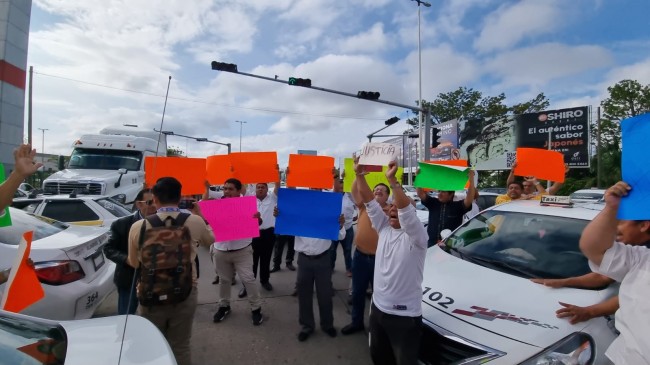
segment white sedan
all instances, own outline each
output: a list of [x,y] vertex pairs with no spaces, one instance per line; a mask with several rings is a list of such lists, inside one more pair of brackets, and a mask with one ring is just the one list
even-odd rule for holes
[[81,195],[77,196],[59,195],[50,196],[46,195],[42,195],[36,198],[26,199],[14,199],[12,206],[22,209],[30,213],[47,217],[60,221],[76,225],[99,226],[110,227],[111,223],[119,218],[132,214],[132,213],[117,201],[109,197],[103,196]]
[[177,365],[174,356],[166,340],[157,328],[150,321],[138,316],[116,316],[74,321],[52,321],[8,312],[0,310],[0,352],[2,356],[0,364],[48,364],[83,365],[90,364],[113,365],[134,365],[138,364]]
[[[99,304],[116,288],[112,282],[115,264],[105,258],[102,249],[108,238],[107,228],[98,227],[86,227],[70,225],[43,217],[32,215],[18,209],[10,208],[12,226],[0,227],[0,270],[9,270],[17,254],[17,248],[25,231],[34,231],[32,246],[30,257],[34,263],[37,275],[45,291],[45,297],[24,310],[23,313],[39,317],[64,320],[90,318]],[[0,291],[5,291],[5,284],[0,285]]]
[[425,325],[421,355],[423,363],[504,364],[577,364],[611,364],[603,353],[617,335],[614,330],[613,316],[599,317],[573,325],[566,319],[556,317],[555,311],[560,308],[560,302],[583,306],[596,304],[616,294],[618,285],[588,290],[572,288],[553,289],[530,281],[531,278],[564,278],[583,275],[590,272],[586,257],[581,253],[578,244],[582,230],[598,213],[598,208],[542,206],[537,201],[514,201],[489,208],[471,219],[453,232],[444,242],[444,247],[434,246],[427,251],[423,287],[423,321]]

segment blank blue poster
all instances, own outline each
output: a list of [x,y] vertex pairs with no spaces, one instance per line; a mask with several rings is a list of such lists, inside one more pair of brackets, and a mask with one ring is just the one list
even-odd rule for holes
[[278,210],[279,214],[276,219],[275,233],[279,234],[335,240],[338,240],[339,224],[339,219],[342,209],[342,194],[338,193],[309,190],[281,188],[278,192]]
[[650,164],[647,163],[648,143],[650,136],[650,112],[642,115],[626,119],[621,122],[622,138],[622,179],[632,187],[632,189],[627,196],[622,199],[618,211],[618,218],[624,220],[650,220],[650,195]]

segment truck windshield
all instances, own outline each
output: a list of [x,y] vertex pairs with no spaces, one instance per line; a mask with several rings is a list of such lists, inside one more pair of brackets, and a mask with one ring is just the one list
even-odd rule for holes
[[142,158],[142,152],[138,151],[128,151],[120,150],[100,149],[75,148],[72,153],[68,167],[71,169],[91,169],[116,170],[123,168],[131,171],[140,169]]

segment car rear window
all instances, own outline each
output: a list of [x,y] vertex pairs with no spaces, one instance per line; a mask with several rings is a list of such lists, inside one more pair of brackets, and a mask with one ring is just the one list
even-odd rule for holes
[[117,217],[122,217],[133,214],[125,208],[118,202],[112,199],[108,198],[104,198],[96,200],[97,203],[112,214]]
[[581,233],[588,221],[584,220],[534,214],[497,211],[492,210],[477,215],[452,234],[445,242],[448,252],[457,253],[460,258],[500,271],[528,278],[538,277],[551,278],[564,278],[583,275],[591,272],[587,259],[579,249],[579,241]]
[[50,200],[45,202],[45,207],[43,208],[42,215],[48,217],[64,222],[71,222],[92,221],[100,219],[99,215],[96,213],[81,200]]
[[69,227],[67,224],[44,217],[32,215],[17,209],[10,208],[10,213],[12,222],[12,226],[0,227],[0,242],[11,245],[18,245],[22,238],[23,233],[27,231],[34,231],[33,241],[56,234]]
[[64,365],[67,349],[67,337],[63,328],[58,324],[31,318],[26,318],[15,316],[3,311],[0,315],[0,363],[5,364],[46,365]]

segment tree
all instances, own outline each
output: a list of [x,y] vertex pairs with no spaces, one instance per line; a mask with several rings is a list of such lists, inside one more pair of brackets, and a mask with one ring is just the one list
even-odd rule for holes
[[167,149],[167,156],[170,157],[185,157],[185,152],[179,147],[173,146],[169,146]]

